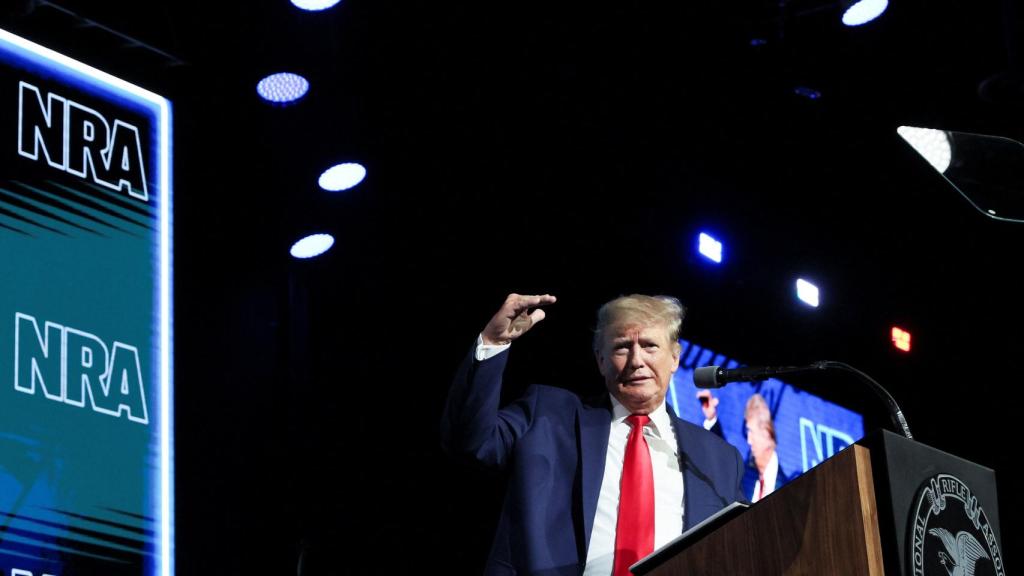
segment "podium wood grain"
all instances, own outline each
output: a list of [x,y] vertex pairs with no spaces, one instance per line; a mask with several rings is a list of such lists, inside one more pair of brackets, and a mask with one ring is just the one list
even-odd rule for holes
[[884,572],[869,449],[854,444],[759,502],[743,514],[650,572],[652,576],[743,575],[837,575],[882,576]]

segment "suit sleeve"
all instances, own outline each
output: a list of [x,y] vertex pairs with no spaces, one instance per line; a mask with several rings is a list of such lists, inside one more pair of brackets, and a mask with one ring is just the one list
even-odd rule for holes
[[740,502],[749,505],[750,501],[745,493],[743,486],[743,482],[745,471],[745,464],[742,457],[739,452],[735,447],[732,447],[732,451],[735,462],[736,469],[735,482],[736,483],[735,487],[733,501]]
[[517,440],[529,430],[537,399],[536,387],[531,387],[521,399],[503,409],[499,409],[502,378],[508,355],[507,350],[487,360],[475,361],[472,350],[461,363],[450,388],[441,424],[442,447],[450,454],[469,458],[489,467],[503,468],[507,465]]

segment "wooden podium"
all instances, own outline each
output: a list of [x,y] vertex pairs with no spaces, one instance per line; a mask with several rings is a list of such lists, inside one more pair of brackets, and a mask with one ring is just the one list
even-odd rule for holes
[[735,575],[889,575],[934,574],[945,576],[966,563],[978,571],[962,569],[960,574],[1004,574],[1000,548],[994,471],[882,430],[853,445],[804,474],[712,532],[689,542],[684,539],[655,553],[634,573],[654,576]]

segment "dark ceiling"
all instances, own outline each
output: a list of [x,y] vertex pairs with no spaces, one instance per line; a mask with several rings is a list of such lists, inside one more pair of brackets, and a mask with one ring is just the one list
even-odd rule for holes
[[[826,359],[845,361],[875,376],[900,401],[919,440],[997,469],[1005,518],[1021,501],[1007,480],[1017,454],[1011,449],[1023,311],[1019,275],[1024,225],[999,222],[977,212],[895,134],[902,124],[1024,138],[1020,73],[1021,9],[1014,2],[896,1],[880,20],[860,28],[843,28],[836,8],[817,1],[652,4],[345,1],[324,13],[300,13],[287,2],[63,2],[28,2],[0,11],[0,26],[168,96],[175,105],[175,211],[178,565],[180,573],[290,573],[303,544],[326,558],[360,558],[356,572],[376,572],[383,555],[402,566],[447,564],[451,573],[478,573],[500,501],[501,481],[461,467],[441,456],[436,431],[449,376],[474,336],[509,291],[559,295],[544,326],[517,347],[509,387],[537,379],[581,389],[600,385],[588,354],[588,332],[595,306],[623,292],[677,294],[691,309],[684,336],[753,364],[790,364]],[[253,87],[262,76],[284,68],[310,77],[312,92],[298,105],[281,108],[259,102]],[[317,174],[336,161],[364,162],[370,175],[358,188],[332,196],[316,189]],[[291,261],[286,250],[301,233],[323,230],[336,235],[336,248],[316,261]],[[839,377],[803,383],[820,393],[877,410],[852,380]],[[727,242],[726,263],[714,268],[693,255],[692,243],[699,230],[712,230]],[[812,312],[793,301],[792,284],[797,276],[814,279],[823,290],[823,305]],[[895,353],[886,339],[893,322],[914,332],[913,354]],[[1003,545],[1012,567],[1019,531],[1004,521]],[[817,100],[796,94],[798,86],[818,91]]]

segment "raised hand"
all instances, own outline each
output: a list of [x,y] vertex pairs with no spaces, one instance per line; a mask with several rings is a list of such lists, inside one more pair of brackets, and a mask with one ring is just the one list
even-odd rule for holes
[[501,307],[488,323],[481,334],[483,343],[487,345],[502,345],[510,343],[532,328],[536,324],[545,318],[545,312],[538,307],[555,303],[556,297],[549,295],[526,295],[510,294]]

